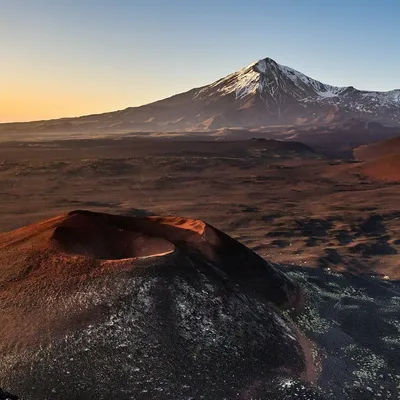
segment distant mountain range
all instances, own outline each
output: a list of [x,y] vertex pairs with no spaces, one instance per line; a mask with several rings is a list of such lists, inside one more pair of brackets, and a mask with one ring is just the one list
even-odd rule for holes
[[337,87],[319,82],[291,68],[279,64],[269,57],[252,64],[209,85],[176,95],[169,98],[139,107],[131,107],[124,110],[75,118],[65,118],[54,120],[25,123],[0,124],[0,132],[24,131],[37,132],[80,132],[85,131],[100,132],[131,132],[144,131],[149,132],[206,131],[229,128],[260,129],[273,126],[318,126],[336,124],[349,120],[356,120],[364,123],[375,122],[388,126],[400,126],[400,89],[384,92],[363,91],[351,87]]

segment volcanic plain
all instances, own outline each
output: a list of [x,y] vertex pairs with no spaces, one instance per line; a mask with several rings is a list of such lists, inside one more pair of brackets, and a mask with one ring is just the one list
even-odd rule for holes
[[[0,144],[0,232],[6,232],[75,209],[82,209],[130,216],[145,215],[175,215],[204,220],[238,240],[262,256],[274,262],[378,276],[394,279],[400,278],[400,183],[389,173],[389,179],[380,179],[382,174],[371,174],[372,161],[346,157],[333,159],[301,143],[256,139],[241,141],[174,140],[170,138],[153,139],[149,140],[129,137],[115,138],[19,142],[4,142]],[[367,151],[354,152],[360,157]]]

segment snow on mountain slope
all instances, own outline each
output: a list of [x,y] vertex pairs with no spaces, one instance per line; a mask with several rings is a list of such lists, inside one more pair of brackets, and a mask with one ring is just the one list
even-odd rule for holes
[[[360,99],[364,99],[373,102],[377,102],[384,106],[400,106],[400,89],[386,92],[368,91],[364,91],[358,90],[352,87],[339,87],[333,86],[319,82],[292,68],[276,63],[273,59],[266,58],[250,65],[215,82],[198,90],[194,97],[197,98],[207,94],[215,94],[215,91],[221,95],[235,94],[236,99],[241,99],[247,96],[258,93],[262,96],[268,94],[272,96],[276,96],[278,89],[283,90],[301,100],[308,102],[329,99],[334,99],[339,103],[341,99],[348,98],[356,96]],[[289,83],[293,83],[292,87]]]
[[260,84],[260,74],[252,67],[256,64],[251,64],[251,65],[229,75],[201,89],[194,95],[194,99],[211,93],[213,94],[216,92],[220,94],[225,95],[234,93],[237,100],[252,94],[256,94]]
[[[316,123],[349,118],[357,118],[367,122],[374,121],[393,126],[400,126],[400,90],[394,90],[386,92],[366,91],[358,90],[351,86],[347,87],[337,87],[317,81],[292,68],[279,64],[270,58],[266,58],[248,66],[196,91],[193,96],[194,102],[210,103],[214,106],[228,100],[231,105],[230,113],[233,125],[253,126],[260,123],[266,125],[281,124]],[[243,108],[257,110],[257,116],[247,110],[248,120],[243,123]],[[233,103],[241,113],[240,119],[232,115]],[[220,108],[216,107],[220,116]]]

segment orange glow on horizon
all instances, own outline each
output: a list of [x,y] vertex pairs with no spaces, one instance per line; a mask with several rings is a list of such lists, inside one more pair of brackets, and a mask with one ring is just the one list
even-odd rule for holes
[[108,84],[104,85],[89,79],[85,80],[81,77],[74,82],[71,78],[67,80],[53,77],[37,79],[30,79],[26,76],[15,77],[11,81],[10,76],[6,82],[0,80],[0,123],[33,121],[71,117],[76,117],[84,115],[97,114],[124,109],[128,107],[140,106],[169,96],[171,88],[161,88],[161,97],[159,86],[157,91],[145,86],[145,80],[143,86],[135,85]]
[[53,119],[101,113],[123,109],[131,106],[140,105],[131,100],[121,98],[119,102],[114,94],[104,94],[97,97],[96,94],[84,93],[68,93],[64,92],[60,94],[50,91],[26,89],[23,96],[19,90],[3,92],[0,96],[0,123],[11,122],[21,122]]

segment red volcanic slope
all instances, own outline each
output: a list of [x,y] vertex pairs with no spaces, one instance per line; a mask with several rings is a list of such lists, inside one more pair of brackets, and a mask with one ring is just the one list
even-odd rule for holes
[[384,181],[395,182],[400,182],[400,153],[395,155],[385,157],[366,163],[361,169],[362,173],[368,176],[373,179]]
[[184,241],[193,243],[201,240],[199,236],[205,232],[206,224],[200,221],[186,219],[178,217],[158,217],[132,218],[92,213],[81,211],[77,211],[63,215],[7,233],[0,234],[0,284],[21,281],[28,276],[30,281],[44,274],[53,281],[59,280],[61,285],[72,276],[82,274],[87,279],[98,276],[108,270],[113,271],[124,267],[127,262],[131,265],[133,260],[167,254],[175,250],[174,242]]
[[354,150],[354,153],[357,158],[364,161],[370,161],[382,158],[383,157],[391,156],[400,153],[400,136],[391,139],[376,143],[360,147]]
[[367,162],[360,167],[361,173],[373,179],[385,181],[400,182],[400,136],[392,139],[378,143],[366,146],[362,146],[354,151],[356,158]]

